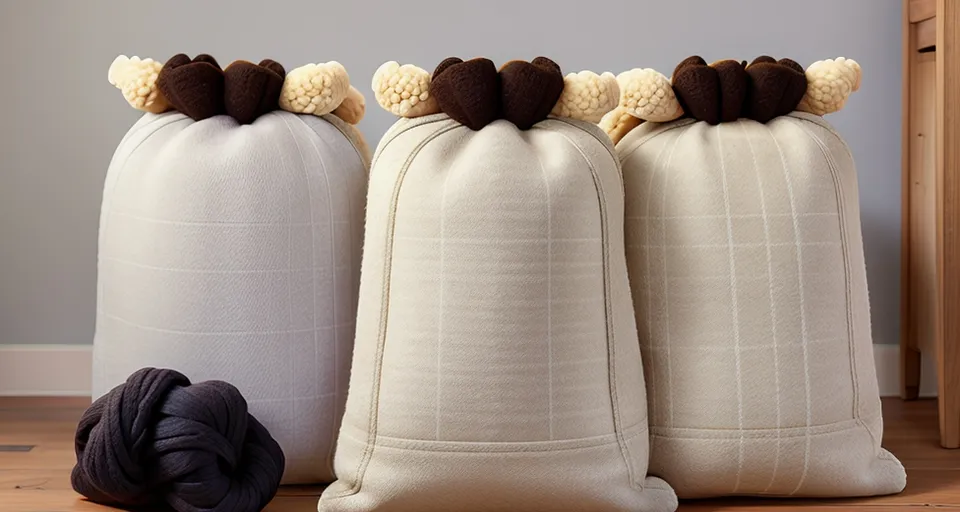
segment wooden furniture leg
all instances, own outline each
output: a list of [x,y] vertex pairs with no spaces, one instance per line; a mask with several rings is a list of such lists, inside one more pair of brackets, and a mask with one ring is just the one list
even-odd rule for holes
[[902,73],[902,191],[903,212],[902,216],[901,287],[900,375],[900,395],[904,400],[918,399],[921,367],[921,355],[918,345],[918,334],[916,330],[915,291],[911,288],[915,280],[912,275],[915,265],[912,261],[913,245],[912,237],[914,220],[912,194],[914,184],[911,158],[913,154],[914,120],[916,109],[912,84],[915,75],[912,71],[915,48],[915,28],[908,15],[911,0],[903,0]]
[[937,92],[936,132],[937,142],[937,260],[938,288],[936,342],[941,445],[946,448],[960,448],[960,0],[937,0],[936,40]]

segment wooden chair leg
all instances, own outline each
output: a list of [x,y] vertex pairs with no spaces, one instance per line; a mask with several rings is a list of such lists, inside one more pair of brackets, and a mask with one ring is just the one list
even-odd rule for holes
[[960,447],[960,344],[957,343],[960,339],[945,340],[944,346],[939,350],[938,375],[938,388],[939,414],[941,438],[941,445],[945,448],[955,449]]
[[935,105],[935,66],[931,58],[919,67],[916,43],[916,25],[910,21],[911,0],[903,0],[902,39],[902,62],[903,66],[902,87],[902,177],[901,320],[899,367],[900,377],[900,397],[905,400],[918,399],[921,375],[921,345],[928,350],[934,346],[936,254],[935,234],[936,204],[935,162],[931,159],[923,160],[922,156],[932,149],[933,138],[921,136],[933,132]]
[[919,394],[921,371],[921,352],[914,347],[907,343],[902,342],[900,354],[901,372],[901,398],[905,400],[914,400],[918,398]]
[[941,445],[946,448],[960,448],[960,89],[956,86],[960,78],[960,0],[937,0],[937,63],[937,151],[938,183],[942,185],[938,205],[938,284],[937,333],[936,337]]

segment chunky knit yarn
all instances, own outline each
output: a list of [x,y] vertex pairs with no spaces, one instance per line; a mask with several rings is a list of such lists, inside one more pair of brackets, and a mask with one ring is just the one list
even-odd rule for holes
[[276,493],[284,469],[284,455],[278,444],[255,418],[248,414],[246,401],[235,387],[223,381],[209,381],[193,384],[181,373],[167,369],[143,368],[91,405],[80,420],[75,439],[77,462],[71,477],[73,489],[96,503],[125,507],[136,507],[166,503],[178,512],[221,511],[261,511]]

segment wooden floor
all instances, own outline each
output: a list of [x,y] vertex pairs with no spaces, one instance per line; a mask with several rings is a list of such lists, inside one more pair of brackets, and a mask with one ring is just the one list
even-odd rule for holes
[[[0,398],[0,445],[34,445],[30,451],[20,452],[0,451],[0,512],[108,511],[112,509],[91,504],[80,498],[70,487],[69,475],[75,461],[72,441],[77,420],[89,401],[59,398]],[[902,494],[888,497],[850,500],[717,500],[681,503],[680,511],[744,511],[764,509],[836,512],[857,510],[875,512],[929,511],[933,508],[960,510],[960,450],[943,450],[938,445],[936,401],[903,402],[897,399],[884,399],[885,426],[884,445],[901,459],[908,471],[907,488]],[[282,488],[279,495],[267,508],[267,512],[315,512],[320,488]]]

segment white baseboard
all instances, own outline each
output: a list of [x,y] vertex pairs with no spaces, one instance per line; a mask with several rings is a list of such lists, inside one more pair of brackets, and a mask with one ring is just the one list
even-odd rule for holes
[[[0,345],[0,396],[90,396],[91,390],[92,345]],[[874,351],[880,394],[885,397],[899,396],[899,345],[874,345]],[[921,382],[920,397],[933,397],[937,396],[937,384],[934,361],[931,357],[924,355]]]
[[0,345],[0,396],[91,396],[92,357],[92,345]]

